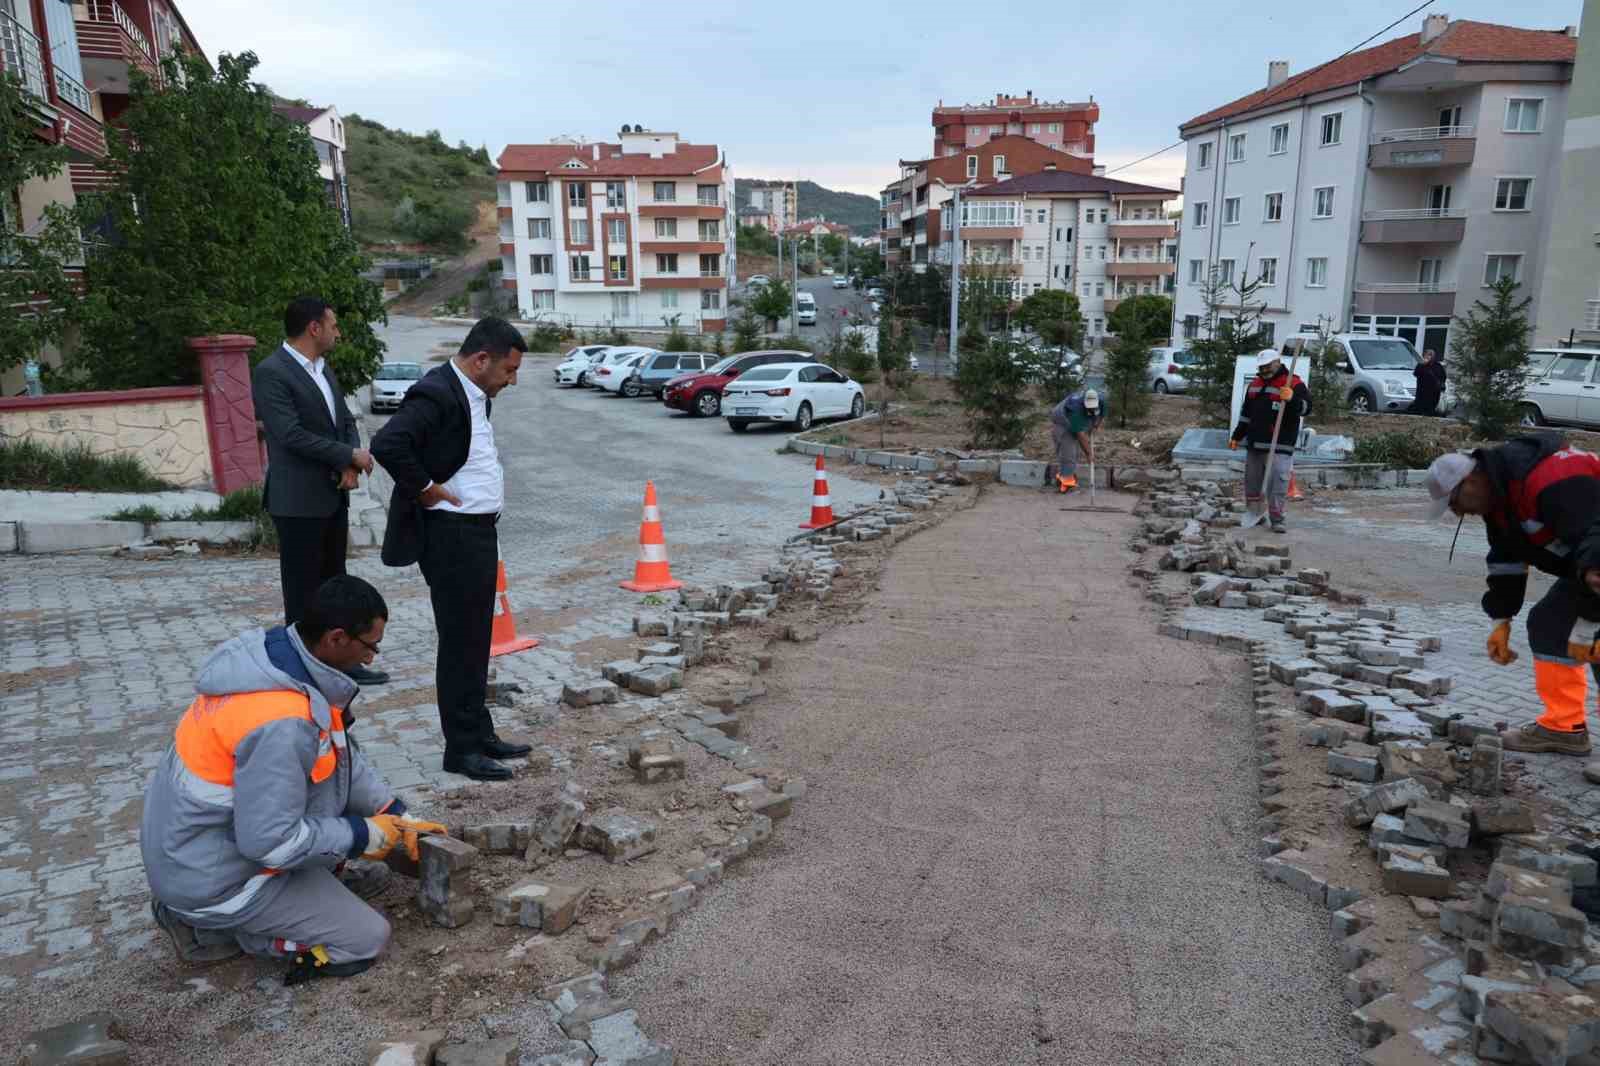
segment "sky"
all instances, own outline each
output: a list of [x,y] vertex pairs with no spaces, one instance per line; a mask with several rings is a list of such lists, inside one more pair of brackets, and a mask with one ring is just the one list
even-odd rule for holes
[[[1422,0],[1359,0],[1313,5],[1294,0],[1156,0],[1129,7],[1018,0],[1003,4],[842,2],[701,5],[615,0],[608,4],[554,0],[474,0],[470,3],[349,0],[179,0],[180,9],[208,56],[253,50],[261,60],[255,76],[283,96],[300,97],[416,133],[437,128],[447,141],[486,145],[495,158],[506,143],[541,143],[561,134],[611,141],[624,123],[674,131],[688,141],[721,145],[737,177],[810,179],[830,188],[873,194],[898,175],[898,161],[931,154],[933,107],[990,100],[997,92],[1100,103],[1096,160],[1115,169],[1174,143],[1180,122],[1264,86],[1269,60],[1289,60],[1291,75],[1335,57],[1416,7]],[[1580,23],[1582,0],[1437,0],[1372,43],[1417,30],[1425,12],[1544,29]],[[1177,188],[1184,153],[1177,149],[1116,173],[1120,178]]]

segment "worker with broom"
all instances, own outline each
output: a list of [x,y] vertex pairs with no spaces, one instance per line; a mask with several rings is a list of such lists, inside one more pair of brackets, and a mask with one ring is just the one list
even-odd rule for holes
[[1244,482],[1247,508],[1258,523],[1264,492],[1271,529],[1279,534],[1285,532],[1284,511],[1290,480],[1293,456],[1302,419],[1311,412],[1311,399],[1306,383],[1284,366],[1278,353],[1271,348],[1258,352],[1256,374],[1247,387],[1238,424],[1232,432],[1229,447],[1236,450],[1243,441],[1248,447]]
[[1052,440],[1055,450],[1055,475],[1059,493],[1068,493],[1077,488],[1076,467],[1080,451],[1092,464],[1093,460],[1093,435],[1104,421],[1107,411],[1097,392],[1093,388],[1071,393],[1052,409],[1050,416]]

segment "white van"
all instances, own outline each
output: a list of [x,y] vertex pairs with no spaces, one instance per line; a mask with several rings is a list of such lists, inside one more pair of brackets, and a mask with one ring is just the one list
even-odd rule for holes
[[817,321],[817,308],[814,296],[808,292],[799,292],[796,297],[796,307],[797,325],[815,325]]
[[[1336,368],[1350,410],[1360,413],[1403,411],[1414,401],[1416,380],[1413,370],[1422,360],[1410,341],[1400,337],[1353,333],[1340,333],[1329,336],[1326,356]],[[1285,339],[1280,350],[1285,363],[1289,365],[1296,353],[1302,354],[1297,374],[1303,379],[1309,379],[1309,355],[1320,335],[1313,333],[1300,333]],[[1448,382],[1438,407],[1440,413],[1449,413],[1455,406],[1454,389]]]

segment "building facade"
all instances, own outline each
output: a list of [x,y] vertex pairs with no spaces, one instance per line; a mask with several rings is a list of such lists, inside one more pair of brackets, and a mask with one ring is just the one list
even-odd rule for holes
[[[960,198],[962,264],[1009,282],[1013,300],[1054,288],[1077,294],[1090,345],[1099,345],[1108,334],[1107,319],[1120,300],[1133,295],[1173,294],[1176,251],[1176,224],[1167,218],[1167,202],[1179,195],[1176,191],[1115,180],[1102,176],[1048,171],[961,191]],[[956,212],[948,208],[942,215],[944,263],[954,245]]]
[[1600,179],[1600,88],[1600,0],[1584,0],[1583,24],[1590,34],[1579,37],[1574,74],[1570,88],[1559,166],[1560,186],[1552,216],[1534,327],[1534,342],[1540,346],[1569,342],[1588,347],[1600,346]]
[[[1289,77],[1286,63],[1270,63],[1265,88],[1190,120],[1180,128],[1187,154],[1175,316],[1177,332],[1192,338],[1204,330],[1204,284],[1212,276],[1228,284],[1261,281],[1252,303],[1265,302],[1264,326],[1270,342],[1316,328],[1402,336],[1420,348],[1447,352],[1452,316],[1467,311],[1495,279],[1507,273],[1523,283],[1522,295],[1537,294],[1544,267],[1541,249],[1552,214],[1576,38],[1573,31],[1535,31],[1428,15],[1419,31]],[[1218,317],[1238,312],[1236,292]]]
[[1036,99],[1030,90],[1020,97],[1000,93],[985,103],[945,107],[941,101],[931,114],[934,133],[932,158],[956,155],[1003,136],[1022,137],[1058,151],[1092,160],[1095,146],[1094,127],[1099,118],[1099,109],[1092,96],[1088,102],[1045,101]]
[[685,143],[674,133],[624,127],[615,143],[566,143],[507,146],[499,159],[498,200],[503,287],[513,292],[521,316],[576,326],[660,327],[675,323],[690,330],[721,331],[726,325],[729,281],[734,272],[733,175],[717,146]]
[[799,219],[797,185],[792,181],[770,180],[755,180],[748,183],[750,206],[764,211],[772,220],[768,232],[779,232],[796,224]]
[[339,213],[346,229],[352,225],[348,183],[345,163],[346,147],[344,123],[335,107],[305,106],[281,101],[274,104],[274,110],[292,122],[306,127],[318,159],[319,171],[331,206]]

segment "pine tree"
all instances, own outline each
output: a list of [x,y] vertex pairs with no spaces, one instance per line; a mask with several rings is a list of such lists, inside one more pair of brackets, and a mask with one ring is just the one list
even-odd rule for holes
[[1462,399],[1477,434],[1495,440],[1504,436],[1507,428],[1518,420],[1529,362],[1527,342],[1530,327],[1526,312],[1532,298],[1515,299],[1520,283],[1504,275],[1493,284],[1491,302],[1476,301],[1464,316],[1457,316],[1451,342],[1457,394]]
[[1110,395],[1110,405],[1120,427],[1126,427],[1130,419],[1136,422],[1148,413],[1151,397],[1146,385],[1150,351],[1150,347],[1137,320],[1131,320],[1112,345],[1107,356],[1104,373],[1106,390]]
[[1205,310],[1202,326],[1206,336],[1190,343],[1189,349],[1196,361],[1184,370],[1192,392],[1204,407],[1209,407],[1225,417],[1229,414],[1236,363],[1239,357],[1254,354],[1262,347],[1261,322],[1266,303],[1255,299],[1261,286],[1260,279],[1231,283],[1223,279],[1213,266],[1202,285],[1202,298]]

